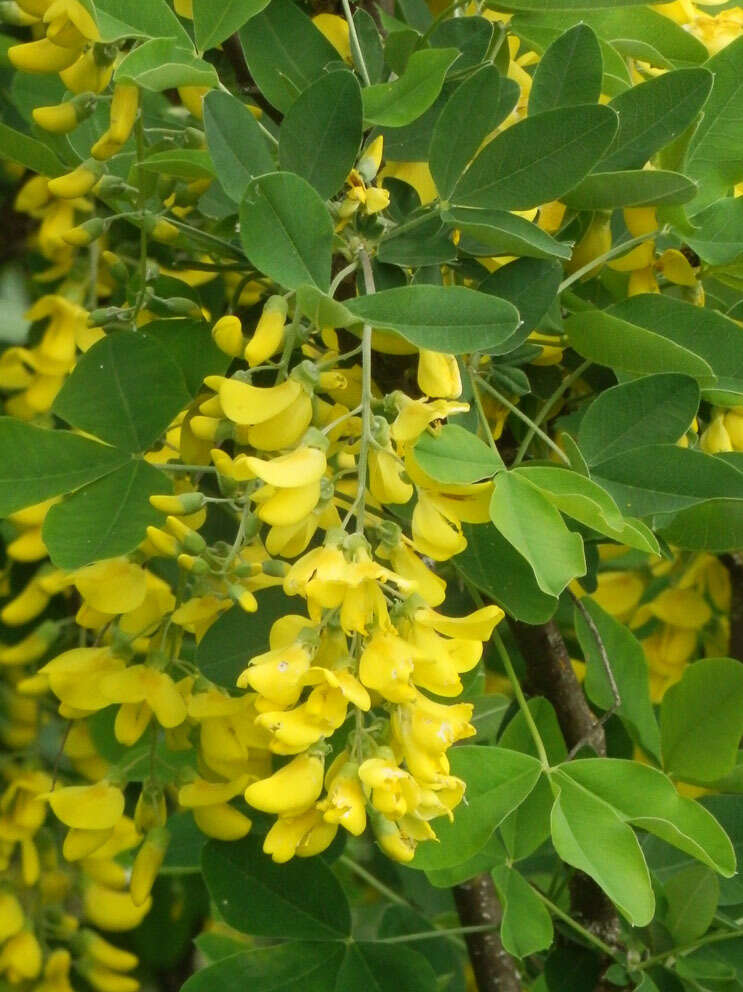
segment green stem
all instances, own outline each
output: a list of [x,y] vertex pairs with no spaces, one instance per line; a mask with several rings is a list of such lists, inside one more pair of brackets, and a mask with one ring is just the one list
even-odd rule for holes
[[206,473],[216,474],[217,470],[213,466],[191,465],[187,464],[183,465],[168,462],[160,464],[156,467],[162,471],[179,472]]
[[371,81],[359,41],[348,0],[342,0],[342,5],[344,13],[349,29],[349,38],[354,60],[365,84],[367,87],[371,85]]
[[561,920],[604,954],[624,964],[622,957],[614,949],[573,919],[571,916],[554,903],[534,885],[529,883],[532,890],[554,916]]
[[400,935],[379,939],[377,943],[404,943],[410,941],[414,941],[446,937],[450,937],[476,933],[482,933],[500,929],[500,923],[497,924],[491,923],[461,927],[442,929],[436,929],[417,933]]
[[[362,433],[359,450],[357,495],[353,510],[356,517],[356,533],[363,533],[369,451],[372,429],[372,377],[371,372],[372,350],[372,326],[367,323],[363,325],[362,346]],[[362,248],[359,253],[366,293],[372,295],[375,291],[374,279],[369,257],[366,250]]]
[[362,866],[346,855],[341,855],[338,861],[392,902],[407,908],[411,908],[410,903],[387,886],[369,872]]
[[534,742],[540,760],[545,771],[549,771],[550,764],[543,741],[532,715],[505,645],[498,631],[494,629],[492,639],[510,681],[511,681],[516,698]]
[[534,423],[534,421],[521,411],[517,406],[512,403],[481,376],[476,373],[478,381],[495,399],[530,427],[536,436],[540,437],[548,447],[556,453],[565,464],[569,466],[569,460],[565,454],[546,433]]
[[[146,293],[148,239],[146,225],[143,220],[140,227],[139,276],[140,284],[132,318],[132,323],[135,328],[138,316],[143,307]],[[136,146],[136,154],[138,164],[144,160],[146,152],[142,111],[140,109],[135,126]],[[138,170],[139,189],[137,199],[137,207],[139,211],[143,211],[146,201],[146,193],[143,186],[141,171]]]
[[741,939],[741,932],[738,930],[721,933],[715,932],[692,943],[673,948],[650,957],[646,959],[636,966],[637,970],[644,970],[667,961],[669,958],[682,956],[690,953],[704,946],[732,939]]
[[471,369],[467,369],[468,378],[470,383],[481,424],[492,449],[498,455],[497,447],[488,419],[483,406],[481,398],[474,375]]
[[544,404],[529,428],[518,450],[511,468],[517,467],[521,462],[539,426],[547,417],[559,399],[570,387],[591,366],[592,362],[586,359],[576,370],[566,377],[550,396]]
[[637,246],[662,234],[664,229],[658,229],[652,232],[631,239],[614,246],[610,249],[584,265],[563,280],[558,289],[558,294],[563,291],[595,268]]

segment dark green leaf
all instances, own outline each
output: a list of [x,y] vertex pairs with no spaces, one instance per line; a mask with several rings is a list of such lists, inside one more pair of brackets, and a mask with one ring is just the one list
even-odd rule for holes
[[468,548],[454,559],[457,568],[480,590],[490,596],[512,616],[526,623],[544,623],[552,617],[557,607],[557,598],[544,593],[537,584],[532,568],[524,557],[491,525],[465,525],[463,529],[468,542]]
[[571,189],[588,174],[604,153],[617,129],[617,116],[605,106],[586,105],[553,110],[524,120],[503,131],[483,149],[457,184],[451,198],[455,205],[486,207],[503,210],[526,209],[559,197]]
[[95,10],[97,23],[101,34],[101,41],[112,42],[130,38],[177,38],[183,48],[191,45],[191,39],[172,9],[165,0],[150,0],[146,3],[142,3],[138,0],[95,0]]
[[126,554],[134,550],[145,539],[147,526],[159,524],[163,518],[149,504],[150,495],[172,492],[171,482],[164,474],[143,460],[132,460],[104,477],[85,486],[62,502],[52,507],[46,517],[43,528],[43,537],[53,563],[59,568],[76,569],[93,562]]
[[115,77],[116,83],[129,83],[154,92],[158,92],[180,86],[200,86],[213,87],[217,85],[218,77],[213,66],[196,56],[184,46],[182,39],[168,38],[153,38],[128,53],[117,67]]
[[371,15],[363,7],[357,7],[354,13],[353,18],[361,50],[371,82],[376,83],[381,80],[384,67],[384,49],[380,35],[375,22]]
[[[525,11],[550,11],[591,10],[602,7],[620,7],[636,5],[637,0],[507,0],[501,4],[502,9]],[[651,3],[660,3],[664,0],[650,0]]]
[[536,68],[529,97],[528,111],[531,116],[557,108],[596,102],[600,96],[603,72],[603,61],[598,40],[593,30],[585,24],[578,24],[561,35],[545,52]]
[[697,188],[694,182],[679,173],[659,170],[637,170],[596,173],[588,176],[562,198],[568,207],[579,210],[602,210],[626,207],[676,205],[688,202],[694,198]]
[[257,176],[274,170],[275,166],[265,138],[254,116],[241,101],[230,94],[220,91],[214,91],[206,95],[204,102],[204,123],[209,150],[221,183],[228,196],[237,203],[241,201],[250,180]]
[[39,174],[52,178],[60,175],[66,171],[65,167],[60,161],[55,153],[43,142],[10,127],[4,123],[0,123],[0,147],[2,147],[3,158],[17,163]]
[[663,888],[667,906],[664,916],[664,922],[676,945],[690,944],[706,933],[714,918],[717,909],[719,893],[719,883],[716,875],[702,865],[692,865],[670,878]]
[[330,869],[322,859],[298,859],[278,866],[262,852],[260,839],[250,836],[238,842],[209,842],[204,849],[202,863],[205,882],[222,918],[235,929],[253,936],[299,940],[330,941],[345,938],[350,932],[350,910],[343,890]]
[[193,14],[194,30],[197,47],[202,52],[219,44],[241,28],[248,20],[263,10],[268,4],[270,0],[223,0],[219,4],[209,0],[193,0]]
[[714,266],[728,265],[736,261],[743,252],[743,201],[738,197],[726,197],[711,205],[706,209],[695,215],[694,224],[697,229],[685,238],[687,242],[703,261]]
[[412,949],[398,946],[388,946],[378,943],[356,941],[349,944],[337,976],[335,992],[356,989],[366,992],[409,992],[429,992],[436,987],[436,976],[426,958]]
[[712,85],[712,76],[706,68],[689,68],[665,73],[630,89],[614,98],[609,105],[619,114],[619,130],[605,157],[597,168],[602,172],[614,172],[625,169],[640,169],[659,150],[683,133],[694,120],[708,98]]
[[441,198],[447,201],[464,170],[479,148],[483,140],[501,123],[514,107],[518,98],[518,88],[514,81],[501,77],[494,65],[488,63],[459,85],[445,105],[434,128],[430,146],[429,161],[431,173]]
[[696,381],[688,376],[674,373],[660,373],[622,383],[599,394],[581,420],[578,435],[580,448],[589,466],[621,454],[625,451],[650,443],[675,443],[685,434],[697,412],[700,394]]
[[214,178],[215,170],[208,152],[200,149],[176,149],[178,150],[160,152],[150,155],[139,164],[138,168],[148,172],[167,175],[189,180],[205,178]]
[[250,181],[240,209],[242,242],[247,256],[257,269],[288,289],[295,289],[303,283],[310,283],[325,291],[329,290],[333,231],[332,221],[328,210],[316,191],[303,179],[291,173],[273,172]]
[[269,6],[251,19],[249,24],[239,33],[250,73],[263,94],[281,113],[286,113],[298,95],[321,75],[327,64],[340,61],[340,56],[311,21],[292,0],[271,0]]
[[292,610],[292,601],[280,587],[261,590],[258,594],[259,610],[254,613],[247,613],[238,607],[234,607],[222,614],[206,633],[196,649],[196,662],[203,675],[215,684],[233,688],[240,673],[247,665],[251,658],[268,650],[270,629],[274,622]]
[[533,223],[508,211],[484,208],[453,206],[442,214],[448,222],[455,225],[461,232],[460,248],[470,254],[499,256],[510,255],[542,259],[554,257],[565,259],[570,258],[572,251],[571,245],[557,240]]
[[667,690],[661,705],[661,731],[664,768],[676,777],[711,783],[731,772],[735,766],[738,747],[743,731],[743,666],[738,662],[728,658],[707,659],[690,664],[685,670],[682,679]]
[[438,264],[456,259],[458,251],[451,238],[451,227],[443,224],[438,214],[434,213],[420,224],[417,218],[407,224],[403,224],[394,228],[380,240],[377,257],[380,262],[398,265],[406,268]]
[[280,130],[279,159],[282,170],[287,170],[303,177],[315,188],[323,199],[328,199],[339,191],[355,162],[362,136],[362,115],[361,92],[355,76],[351,72],[337,71],[321,77],[304,90],[286,113]]
[[186,406],[189,396],[181,371],[163,346],[154,338],[132,331],[122,331],[102,338],[84,354],[54,401],[53,412],[76,428],[95,435],[107,442],[130,452],[144,452],[164,431],[178,412]]
[[488,478],[505,467],[501,458],[492,448],[474,434],[457,425],[445,425],[435,434],[423,433],[414,448],[416,461],[427,474],[439,482],[469,484]]
[[164,874],[178,874],[201,871],[201,853],[206,841],[205,836],[196,825],[190,810],[169,815],[168,820],[168,831],[170,835],[170,840],[161,871]]
[[184,318],[174,318],[161,320],[151,321],[146,325],[145,332],[148,336],[156,338],[179,367],[191,396],[196,396],[205,378],[210,375],[224,375],[231,361],[214,343],[208,325],[203,321]]
[[429,49],[415,52],[411,55],[404,72],[393,82],[375,84],[364,89],[362,93],[363,100],[364,118],[368,123],[400,128],[418,118],[435,101],[441,90],[447,71],[460,54],[456,49]]
[[2,417],[0,421],[0,516],[6,516],[15,511],[41,502],[51,497],[67,493],[95,480],[124,465],[130,459],[127,453],[65,431],[54,431],[37,427],[14,418]]
[[512,335],[519,323],[518,313],[512,305],[503,300],[460,286],[447,287],[430,285],[418,285],[395,288],[346,301],[346,306],[359,320],[371,323],[374,327],[394,330],[415,345],[436,351],[454,354],[491,349]]
[[262,992],[333,992],[335,979],[345,955],[344,945],[301,941],[244,951],[228,956],[191,976],[182,988],[182,992],[213,992],[218,989],[222,992],[242,992],[249,987]]
[[506,354],[520,346],[537,326],[555,300],[563,274],[562,266],[555,260],[540,260],[528,258],[519,258],[493,271],[479,286],[480,291],[499,296],[513,304],[519,312],[523,323],[512,336],[491,354]]
[[558,511],[536,487],[514,472],[496,475],[490,507],[491,520],[499,531],[530,564],[540,589],[549,595],[558,596],[572,579],[585,573],[586,568],[582,541],[579,535],[569,530]]
[[511,867],[503,865],[494,867],[492,874],[495,885],[503,907],[503,917],[500,930],[501,940],[506,951],[514,956],[522,958],[545,949],[551,945],[554,937],[551,917],[544,904],[520,873]]
[[660,519],[656,523],[665,539],[682,548],[696,550],[705,550],[719,553],[739,550],[743,545],[743,499],[733,499],[717,498],[685,509],[675,515],[669,524]]

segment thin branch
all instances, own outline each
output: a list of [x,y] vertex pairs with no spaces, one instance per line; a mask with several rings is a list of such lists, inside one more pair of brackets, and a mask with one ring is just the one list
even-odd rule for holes
[[[583,601],[570,590],[568,592],[575,606],[581,614],[593,637],[609,684],[613,699],[613,704],[601,717],[598,722],[599,726],[603,727],[610,717],[621,707],[622,701],[621,696],[607,651],[599,630]],[[569,760],[575,756],[584,744],[590,743],[588,738],[577,742],[571,749],[568,755]]]

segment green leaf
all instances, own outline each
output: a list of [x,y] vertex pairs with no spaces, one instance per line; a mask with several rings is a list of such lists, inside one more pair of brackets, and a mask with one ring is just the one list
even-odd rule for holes
[[521,121],[502,132],[482,150],[454,189],[451,199],[455,205],[485,207],[504,210],[523,210],[562,196],[588,174],[604,153],[615,134],[618,122],[615,113],[605,106],[587,105],[552,110]]
[[282,169],[293,172],[307,180],[318,192],[323,199],[328,199],[341,189],[349,172],[355,163],[362,136],[362,114],[361,91],[355,76],[350,72],[338,71],[329,73],[315,81],[301,94],[288,110],[281,125],[279,145],[279,161]]
[[340,61],[340,56],[311,21],[292,0],[272,0],[268,7],[252,18],[247,26],[240,33],[243,50],[252,77],[269,102],[283,114],[287,112],[297,96],[321,75],[326,65]]
[[513,304],[519,312],[522,323],[513,336],[491,353],[506,354],[523,344],[533,329],[537,326],[557,297],[559,286],[563,276],[562,266],[555,260],[540,260],[528,258],[519,258],[502,266],[486,277],[480,285],[479,290],[502,298]]
[[476,255],[515,255],[539,259],[556,258],[569,259],[572,253],[571,244],[559,241],[533,223],[508,211],[484,208],[453,206],[442,213],[444,219],[458,228],[462,236],[459,244],[460,250]]
[[552,838],[556,850],[561,859],[594,879],[633,926],[646,926],[654,915],[655,902],[647,867],[638,842],[633,831],[614,809],[591,792],[577,784],[561,770],[553,773],[553,780],[560,790],[552,810],[551,821]]
[[242,102],[229,93],[221,91],[211,91],[204,100],[204,124],[210,155],[225,193],[236,203],[240,203],[250,180],[265,173],[274,171],[275,166],[264,135],[254,116]]
[[713,74],[714,82],[704,109],[704,116],[692,137],[687,150],[684,171],[698,182],[700,189],[695,205],[700,209],[718,199],[733,185],[743,179],[743,162],[737,152],[739,122],[743,113],[743,38],[738,37],[706,62],[706,68]]
[[[626,625],[614,619],[589,597],[585,597],[582,601],[597,628],[608,658],[621,701],[617,712],[624,722],[633,741],[641,746],[657,761],[660,757],[660,734],[649,692],[648,664],[641,645]],[[574,625],[586,665],[584,688],[590,700],[605,711],[614,706],[614,699],[596,638],[580,610],[574,610]]]
[[410,866],[428,871],[453,867],[469,859],[484,847],[494,830],[532,791],[541,773],[541,763],[531,756],[495,747],[473,746],[459,746],[450,752],[452,773],[467,781],[466,803],[462,802],[456,809],[453,822],[441,820],[436,825],[438,843],[420,845]]
[[639,326],[693,353],[708,364],[717,380],[711,384],[705,380],[701,382],[704,396],[714,403],[718,395],[728,389],[740,392],[743,388],[743,331],[737,323],[717,311],[699,307],[661,294],[641,294],[610,307],[610,313]]
[[518,87],[513,81],[500,76],[494,65],[486,64],[458,86],[445,105],[435,125],[430,143],[429,166],[440,197],[447,201],[462,173],[487,136],[499,126],[515,105],[518,98]]
[[740,739],[743,734],[743,666],[733,659],[723,658],[711,659],[707,658],[696,662],[685,669],[681,680],[668,688],[661,705],[661,731],[664,768],[676,777],[702,782],[712,782],[726,775],[734,769]]
[[205,836],[196,825],[190,810],[173,814],[168,817],[168,831],[170,835],[170,840],[161,870],[162,874],[179,874],[201,871],[201,853],[206,840]]
[[[550,11],[591,10],[602,7],[619,7],[636,5],[637,0],[505,0],[501,5],[502,9],[524,11]],[[649,0],[650,3],[660,3],[664,0]]]
[[117,67],[114,78],[117,83],[129,83],[154,92],[158,92],[180,86],[200,86],[213,87],[218,84],[218,77],[213,66],[196,56],[184,46],[182,40],[171,38],[153,38],[128,53]]
[[492,872],[493,880],[503,907],[503,916],[500,933],[502,945],[508,953],[520,959],[545,949],[551,945],[554,937],[551,917],[544,904],[521,874],[513,868],[503,865],[494,867]]
[[379,943],[354,941],[347,946],[345,957],[340,967],[334,987],[336,991],[356,989],[366,992],[399,992],[403,989],[407,992],[429,992],[436,987],[436,975],[426,958],[417,952],[399,945],[389,946]]
[[270,629],[274,622],[292,610],[292,600],[286,596],[281,587],[264,589],[258,593],[259,610],[254,613],[248,613],[235,606],[223,613],[209,628],[196,648],[196,664],[203,675],[215,684],[233,689],[238,676],[247,665],[250,658],[268,650]]
[[381,80],[384,67],[384,49],[380,35],[373,17],[363,7],[357,7],[353,15],[353,19],[361,51],[372,83],[376,83]]
[[597,758],[572,762],[561,766],[558,774],[561,780],[568,778],[582,789],[596,796],[624,819],[637,827],[655,835],[726,877],[730,877],[735,872],[735,855],[730,840],[714,817],[699,803],[679,795],[670,779],[659,770],[635,761],[619,759]]
[[621,454],[625,451],[651,443],[676,443],[689,428],[698,410],[700,392],[696,381],[689,376],[673,373],[658,373],[625,382],[599,393],[581,420],[578,435],[580,448],[589,466]]
[[464,524],[463,530],[468,542],[467,548],[454,559],[455,566],[479,589],[491,597],[511,616],[526,623],[536,624],[545,622],[552,617],[557,607],[557,597],[544,593],[537,584],[532,568],[525,558],[491,525],[472,525]]
[[737,551],[743,546],[743,499],[733,499],[717,498],[687,508],[676,514],[671,521],[657,520],[656,524],[665,539],[684,549],[705,550],[718,553]]
[[223,0],[219,3],[215,3],[211,0],[194,0],[193,7],[194,32],[197,46],[201,52],[218,45],[238,30],[251,18],[262,11],[271,0]]
[[52,178],[60,175],[67,171],[57,156],[45,143],[14,129],[0,122],[0,145],[3,159],[15,162],[39,174]]
[[291,173],[273,172],[250,181],[240,208],[241,236],[246,255],[257,269],[288,289],[295,289],[303,283],[310,283],[325,291],[329,290],[332,248],[333,226],[329,212],[318,194],[307,181]]
[[540,589],[549,595],[558,596],[572,579],[585,573],[586,567],[582,541],[579,535],[569,530],[558,511],[536,487],[514,472],[496,475],[490,507],[491,520],[499,531],[530,564]]
[[605,157],[596,168],[602,172],[616,172],[626,169],[641,169],[654,154],[684,132],[695,119],[708,97],[712,86],[712,75],[706,68],[686,68],[663,74],[619,94],[608,105],[619,114],[619,130]]
[[694,224],[697,230],[686,236],[686,241],[705,263],[715,266],[728,265],[736,261],[743,253],[743,201],[738,197],[725,197],[694,216]]
[[349,936],[351,924],[349,906],[341,886],[326,863],[320,858],[294,860],[279,866],[262,852],[260,839],[249,836],[237,842],[209,842],[204,849],[202,861],[204,880],[222,918],[235,929],[253,936],[305,941],[309,940],[332,941]]
[[161,343],[153,338],[137,332],[121,331],[101,339],[83,355],[54,401],[53,412],[74,427],[95,435],[107,442],[129,452],[143,452],[163,433],[177,413],[187,405],[189,397],[181,371]]
[[380,241],[377,256],[378,261],[396,265],[407,268],[429,265],[437,265],[457,258],[457,248],[451,239],[451,227],[443,223],[438,213],[433,213],[420,224],[417,217],[408,223],[399,225],[384,235]]
[[514,470],[522,477],[542,491],[549,501],[565,514],[595,529],[607,528],[611,533],[621,529],[623,523],[621,513],[609,494],[596,483],[580,474],[569,469],[549,466],[526,466]]
[[138,164],[138,168],[148,172],[173,176],[187,180],[205,178],[213,178],[215,174],[215,169],[208,152],[201,149],[176,149],[156,153],[149,156]]
[[513,334],[519,323],[518,313],[512,305],[503,300],[460,286],[415,285],[395,288],[346,301],[345,305],[359,320],[371,323],[374,327],[394,330],[416,346],[452,354],[459,354],[488,349],[498,345]]
[[243,992],[247,988],[260,989],[260,992],[331,992],[334,988],[333,977],[337,974],[345,954],[344,945],[301,941],[243,951],[229,956],[191,975],[182,988],[182,992],[213,992],[214,988],[226,992]]
[[416,461],[424,471],[438,482],[468,484],[492,477],[497,472],[505,468],[504,464],[498,453],[474,434],[457,425],[444,425],[436,434],[423,433],[414,447]]
[[743,474],[723,460],[694,449],[686,449],[668,444],[652,444],[630,450],[597,465],[593,469],[594,478],[612,494],[623,513],[643,518],[658,513],[676,512],[694,504],[717,498],[743,500]]
[[298,311],[318,327],[348,327],[356,324],[357,320],[344,304],[323,293],[313,286],[303,284],[296,289],[296,304]]
[[167,351],[169,355],[180,369],[190,396],[195,397],[199,391],[205,378],[210,375],[224,375],[229,366],[231,359],[217,347],[211,335],[209,327],[205,321],[186,318],[168,318],[149,322],[144,330],[147,336],[155,338]]
[[95,0],[95,14],[102,41],[108,43],[127,38],[178,38],[182,47],[191,47],[191,39],[178,18],[165,0],[148,0],[147,4],[138,0]]
[[93,562],[126,554],[134,550],[145,539],[147,526],[159,524],[163,517],[149,505],[150,495],[173,492],[171,482],[164,474],[143,460],[132,460],[104,477],[79,489],[70,497],[52,507],[45,519],[42,535],[52,561],[58,568],[75,569]]
[[[499,836],[499,831],[495,831],[485,845],[475,855],[458,865],[441,869],[433,869],[426,871],[426,878],[430,884],[436,888],[448,888],[470,879],[484,871],[489,871],[494,865],[504,863],[507,857],[507,853]],[[522,805],[528,804],[530,797],[527,798]],[[536,788],[540,788],[538,782]]]
[[621,304],[616,308],[612,308],[612,312],[591,310],[574,313],[565,320],[564,327],[573,348],[585,358],[621,371],[642,374],[665,371],[677,372],[693,376],[702,386],[714,383],[713,371],[707,361],[684,346],[625,318],[626,308]]
[[11,417],[0,417],[0,516],[4,516],[52,497],[70,492],[107,474],[129,461],[127,453],[66,431],[54,431],[38,427]]
[[667,907],[664,916],[664,923],[674,941],[674,945],[680,946],[692,943],[704,934],[712,923],[717,909],[719,894],[719,882],[717,876],[702,865],[692,865],[673,876],[663,887]]
[[557,108],[597,102],[601,92],[603,69],[603,61],[598,40],[593,30],[585,24],[578,24],[567,31],[553,42],[543,55],[535,71],[529,97],[528,112],[531,116]]
[[364,119],[367,123],[399,128],[419,118],[433,103],[440,93],[448,69],[461,55],[456,48],[420,50],[410,56],[404,72],[393,82],[374,84],[362,90]]
[[660,170],[634,170],[596,173],[588,176],[562,199],[569,208],[580,210],[602,210],[627,207],[674,205],[685,203],[693,199],[697,191],[696,184],[680,173]]

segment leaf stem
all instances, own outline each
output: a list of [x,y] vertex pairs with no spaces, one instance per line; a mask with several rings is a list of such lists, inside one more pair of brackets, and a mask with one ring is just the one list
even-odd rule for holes
[[686,955],[704,946],[732,939],[741,939],[741,934],[739,930],[716,932],[703,937],[692,943],[673,948],[647,958],[636,966],[636,970],[644,970],[665,962],[670,958]]
[[592,364],[591,360],[586,360],[576,369],[564,379],[545,402],[529,428],[519,447],[511,468],[516,467],[520,464],[534,437],[537,429],[547,417],[557,402],[576,380],[580,378],[583,374]]
[[359,41],[349,4],[349,0],[342,0],[342,5],[344,13],[349,29],[349,38],[354,60],[365,84],[367,87],[371,85],[371,81]]
[[534,742],[540,760],[545,771],[549,771],[550,763],[545,746],[528,705],[516,673],[505,645],[497,629],[492,633],[492,639],[510,681],[511,681],[516,698]]
[[387,886],[364,868],[364,867],[346,855],[340,855],[339,862],[392,902],[410,909],[411,907],[410,903],[393,890]]
[[558,295],[593,269],[632,248],[656,237],[664,232],[665,229],[657,229],[650,233],[641,235],[623,242],[613,247],[584,265],[563,280],[558,289]]
[[580,924],[553,902],[533,884],[529,883],[532,890],[552,914],[570,927],[577,933],[603,953],[615,960],[624,962],[620,955],[613,948]]
[[493,451],[498,453],[496,443],[492,433],[488,419],[483,406],[482,401],[472,369],[468,367],[467,372],[473,395],[482,427]]
[[450,937],[475,933],[482,933],[500,929],[500,923],[489,923],[469,926],[433,930],[410,934],[398,935],[378,939],[377,943],[402,943],[406,942],[445,937]]

